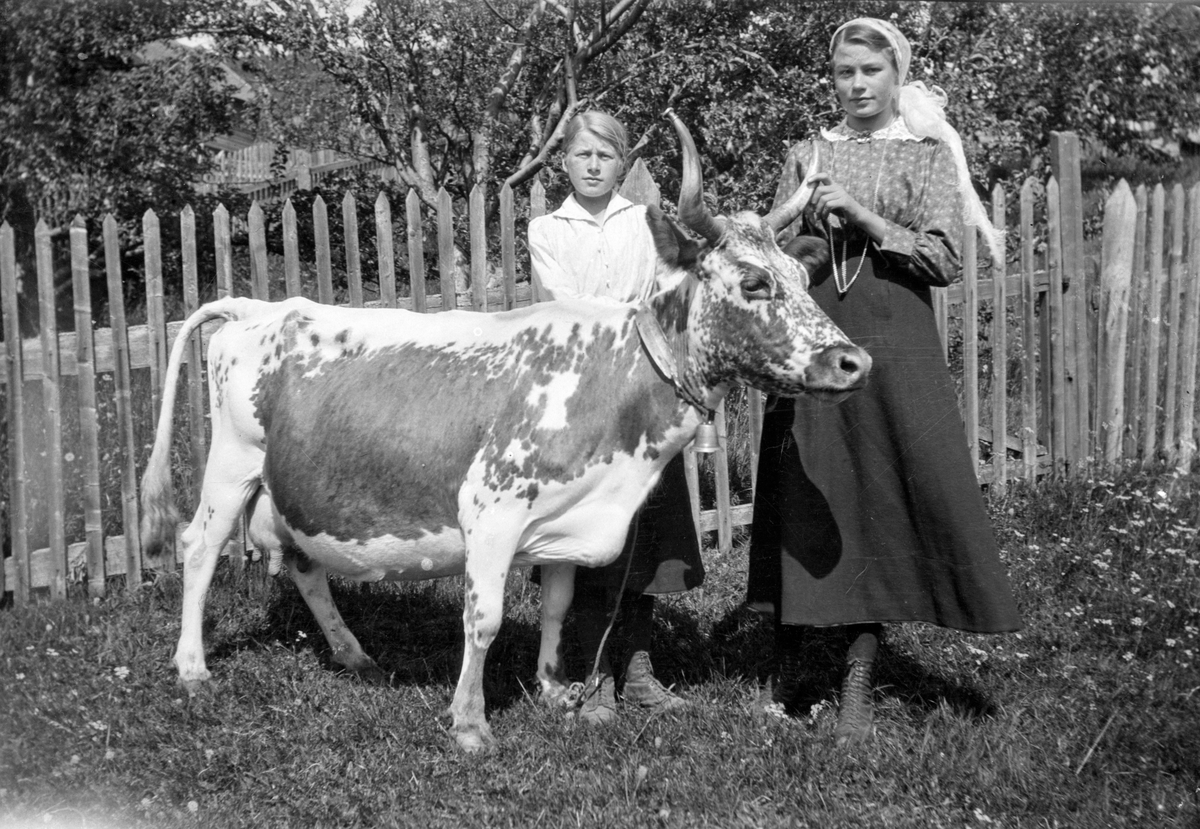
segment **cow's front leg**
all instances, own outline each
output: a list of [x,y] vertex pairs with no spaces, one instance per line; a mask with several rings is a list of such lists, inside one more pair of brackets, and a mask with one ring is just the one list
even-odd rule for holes
[[285,548],[283,558],[290,575],[320,627],[332,651],[332,661],[368,681],[383,682],[386,676],[377,665],[363,650],[359,642],[346,625],[333,600],[329,586],[326,568],[293,548]]
[[453,720],[451,730],[461,748],[469,752],[490,748],[494,742],[485,714],[485,703],[483,691],[483,672],[488,649],[498,633],[502,621],[504,589],[512,555],[497,555],[496,550],[505,547],[488,543],[484,552],[468,546],[465,574],[464,625],[464,656],[459,680],[450,709]]
[[542,700],[551,705],[569,705],[572,701],[569,694],[563,657],[563,624],[573,598],[576,565],[568,563],[542,565],[541,578],[541,598],[542,626],[537,675],[541,690]]

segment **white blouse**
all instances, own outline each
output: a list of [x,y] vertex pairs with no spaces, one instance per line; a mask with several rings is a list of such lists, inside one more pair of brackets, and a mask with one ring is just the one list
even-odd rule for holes
[[658,259],[655,245],[647,223],[645,206],[634,204],[614,191],[602,220],[598,221],[579,205],[572,193],[558,210],[530,221],[528,233],[535,297],[543,300],[597,296],[627,301],[643,298],[652,291]]

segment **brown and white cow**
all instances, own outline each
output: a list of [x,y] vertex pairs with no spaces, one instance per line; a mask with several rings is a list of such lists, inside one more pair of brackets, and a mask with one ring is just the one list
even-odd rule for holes
[[810,301],[804,268],[775,244],[774,233],[798,214],[811,193],[800,193],[767,221],[750,212],[715,220],[698,210],[699,167],[689,135],[677,124],[687,152],[689,203],[680,208],[712,242],[699,246],[654,207],[647,214],[660,258],[656,293],[645,307],[602,300],[548,303],[494,315],[460,311],[426,315],[401,310],[332,308],[298,298],[276,303],[231,297],[207,304],[187,319],[172,349],[154,450],[143,480],[143,542],[149,553],[172,548],[176,523],[169,463],[174,398],[181,357],[189,335],[208,319],[227,319],[208,347],[212,442],[198,508],[184,535],[184,586],[181,633],[174,659],[181,681],[192,690],[208,678],[201,632],[204,599],[221,549],[254,498],[252,534],[283,558],[329,641],[335,661],[353,670],[376,670],[333,606],[326,571],[361,580],[418,580],[465,573],[464,658],[451,709],[456,740],[466,750],[479,750],[493,741],[484,714],[482,675],[485,656],[502,622],[504,583],[511,567],[542,564],[543,628],[538,675],[544,696],[553,700],[566,693],[559,649],[562,622],[572,599],[575,566],[603,566],[618,557],[632,517],[672,458],[693,438],[704,408],[713,409],[733,384],[744,383],[774,394],[843,393],[864,383],[871,361]]

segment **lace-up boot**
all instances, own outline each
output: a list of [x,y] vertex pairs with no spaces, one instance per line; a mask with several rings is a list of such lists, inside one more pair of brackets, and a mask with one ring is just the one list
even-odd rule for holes
[[687,706],[688,702],[666,687],[655,677],[649,653],[643,650],[633,652],[626,669],[623,690],[623,698],[625,702],[636,705],[641,708],[653,711],[676,711]]
[[870,740],[874,732],[874,711],[873,706],[872,671],[880,629],[877,625],[857,627],[848,656],[848,670],[843,682],[839,708],[838,720],[834,733],[837,746],[846,748],[863,744]]

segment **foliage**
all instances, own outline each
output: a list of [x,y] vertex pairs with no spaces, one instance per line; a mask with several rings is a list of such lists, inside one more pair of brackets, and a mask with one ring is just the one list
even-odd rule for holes
[[[1049,482],[990,501],[996,531],[1027,627],[1019,634],[985,638],[921,626],[890,626],[879,666],[877,737],[869,748],[847,754],[834,747],[832,733],[840,668],[837,636],[814,631],[807,644],[807,704],[790,723],[765,719],[754,708],[768,663],[770,630],[741,607],[746,551],[709,555],[706,587],[659,602],[654,656],[659,673],[696,704],[677,718],[626,711],[610,729],[576,728],[530,696],[536,665],[537,592],[521,574],[508,581],[506,622],[488,660],[485,681],[498,750],[482,758],[458,754],[440,716],[451,695],[461,653],[461,579],[397,586],[333,585],[346,621],[385,670],[393,673],[390,687],[376,687],[333,672],[320,631],[291,583],[264,579],[260,563],[242,570],[223,563],[210,594],[206,628],[215,688],[191,700],[178,686],[168,657],[177,633],[181,593],[178,573],[93,603],[77,599],[9,610],[0,629],[0,714],[6,725],[0,748],[0,822],[6,825],[233,826],[575,826],[751,826],[1042,827],[1194,826],[1200,813],[1195,696],[1200,637],[1200,549],[1196,534],[1200,495],[1196,478],[1129,472],[1110,479]],[[568,665],[581,672],[580,655],[568,652]]]
[[161,210],[179,208],[212,162],[203,142],[231,130],[234,120],[234,103],[216,55],[166,44],[209,25],[209,16],[227,0],[178,1],[148,0],[56,0],[40,3],[4,0],[0,7],[0,216],[14,224],[35,213],[54,227],[65,224],[77,213],[94,217],[110,211],[128,221],[150,207]]

